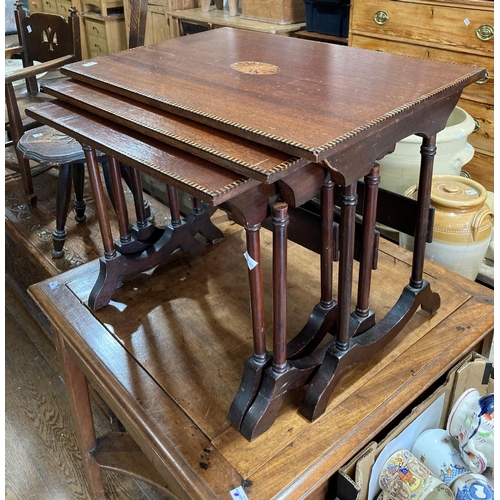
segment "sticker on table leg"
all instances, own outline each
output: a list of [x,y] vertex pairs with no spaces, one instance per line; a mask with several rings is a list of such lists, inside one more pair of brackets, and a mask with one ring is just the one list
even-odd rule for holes
[[258,262],[253,259],[248,253],[247,251],[243,254],[247,262],[247,263],[249,270],[251,270],[255,268],[258,264]]

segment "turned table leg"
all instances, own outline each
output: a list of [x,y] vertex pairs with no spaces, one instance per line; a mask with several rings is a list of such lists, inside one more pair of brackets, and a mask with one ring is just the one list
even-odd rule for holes
[[370,309],[369,302],[372,272],[377,266],[378,234],[375,229],[378,197],[378,187],[380,180],[380,168],[378,164],[375,164],[364,178],[365,187],[362,241],[362,249],[360,258],[359,271],[358,289],[356,309],[351,316],[355,323],[352,327],[351,335],[358,335],[375,324],[375,315]]
[[277,203],[273,208],[272,225],[273,223],[273,354],[272,369],[275,374],[281,374],[285,372],[287,364],[286,353],[286,333],[287,325],[286,320],[287,288],[287,236],[288,214],[288,206],[284,203]]
[[266,346],[264,314],[264,297],[260,245],[260,234],[261,224],[259,223],[254,226],[246,227],[246,243],[247,249],[246,253],[250,290],[251,311],[253,338],[253,354],[245,363],[242,381],[228,413],[228,419],[235,428],[239,430],[245,414],[252,403],[259,387],[263,371],[270,359]]
[[302,329],[287,345],[287,359],[292,360],[311,354],[321,342],[327,333],[335,334],[335,329],[337,317],[337,302],[333,300],[333,262],[339,260],[338,249],[338,223],[334,222],[334,184],[328,175],[321,189],[321,239],[320,272],[321,294],[320,301],[315,306],[306,324]]
[[71,410],[76,427],[77,440],[82,457],[84,471],[88,484],[92,499],[95,500],[105,500],[104,489],[100,467],[91,454],[96,445],[96,438],[87,383],[87,379],[67,349],[66,343],[60,334],[54,328],[54,334],[57,351],[60,359],[63,376]]
[[126,244],[131,242],[131,235],[125,196],[124,196],[119,162],[113,157],[109,157],[109,169],[115,209],[117,214],[120,236],[120,244]]
[[167,191],[169,200],[169,204],[171,215],[171,224],[173,228],[178,227],[182,225],[182,218],[181,218],[177,192],[175,188],[167,184]]
[[246,229],[247,255],[251,259],[248,268],[248,272],[250,288],[251,305],[253,338],[254,348],[253,357],[257,363],[261,364],[265,362],[268,354],[266,346],[264,314],[264,299],[260,244],[260,232],[261,224]]
[[75,211],[75,219],[78,223],[82,223],[86,221],[85,208],[86,210],[86,202],[84,198],[84,184],[85,172],[84,163],[73,163],[72,169],[74,190],[75,192],[75,200],[73,204]]
[[70,163],[59,165],[58,184],[56,202],[56,227],[52,234],[53,243],[52,256],[55,260],[63,257],[64,253],[63,247],[66,240],[67,234],[65,228],[69,207],[71,191],[72,175],[72,167]]
[[143,192],[141,176],[139,171],[133,167],[129,167],[128,170],[130,181],[131,190],[132,190],[136,215],[136,238],[139,240],[146,240],[152,236],[156,229],[154,225],[152,225],[148,219],[148,212],[150,212],[149,205],[145,202]]
[[421,164],[418,188],[418,204],[416,226],[413,255],[412,270],[410,281],[410,286],[417,289],[423,287],[423,270],[425,254],[425,249],[428,231],[428,222],[430,202],[433,169],[434,157],[436,153],[436,135],[423,139],[421,149]]
[[100,231],[103,242],[105,257],[107,259],[113,259],[116,255],[116,251],[114,247],[110,222],[107,214],[107,210],[99,172],[99,168],[95,149],[87,145],[83,145],[83,149],[85,154],[89,175],[91,185],[95,201],[96,209]]
[[337,242],[334,237],[334,228],[336,225],[333,220],[334,206],[334,184],[329,178],[322,187],[321,196],[321,216],[322,232],[321,236],[322,242],[320,259],[321,277],[320,275],[321,285],[321,296],[320,303],[322,307],[326,309],[330,308],[334,305],[333,296],[333,261],[338,261],[338,253]]
[[340,243],[339,275],[338,288],[338,309],[339,307],[337,337],[335,343],[336,347],[340,350],[348,350],[349,346],[350,306],[351,301],[354,251],[355,221],[355,213],[357,201],[356,186],[356,182],[343,188],[340,201],[341,210],[340,233],[339,239]]

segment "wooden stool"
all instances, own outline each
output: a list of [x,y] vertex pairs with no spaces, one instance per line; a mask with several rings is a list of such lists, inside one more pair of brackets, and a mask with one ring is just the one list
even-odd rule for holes
[[[65,226],[68,214],[71,190],[71,186],[73,182],[75,193],[75,200],[73,204],[75,211],[75,220],[79,223],[86,221],[85,209],[87,204],[83,197],[85,155],[79,142],[65,134],[47,126],[42,126],[32,130],[23,135],[18,144],[18,148],[25,158],[34,160],[41,163],[59,165],[58,189],[56,203],[56,228],[53,232],[53,247],[52,254],[53,258],[61,258],[64,254],[63,248],[67,235]],[[100,163],[107,162],[107,157],[100,152],[99,159]]]

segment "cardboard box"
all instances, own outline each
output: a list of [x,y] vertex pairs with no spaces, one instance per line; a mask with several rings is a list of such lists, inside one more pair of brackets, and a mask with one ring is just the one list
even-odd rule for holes
[[306,18],[304,0],[242,0],[242,10],[241,17],[244,18],[279,24],[288,24],[304,22]]
[[[370,492],[370,478],[377,459],[382,453],[389,453],[392,447],[398,447],[411,448],[416,437],[422,432],[431,428],[445,428],[448,416],[454,404],[463,392],[470,388],[475,388],[483,395],[494,392],[494,382],[491,377],[492,369],[491,361],[476,353],[471,353],[468,357],[449,372],[444,384],[438,388],[435,392],[412,410],[411,414],[406,417],[379,443],[371,442],[338,472],[336,495],[339,500],[372,500],[377,497],[379,488],[373,485]],[[374,472],[374,484],[378,474]],[[400,446],[405,443],[411,443],[407,446]]]

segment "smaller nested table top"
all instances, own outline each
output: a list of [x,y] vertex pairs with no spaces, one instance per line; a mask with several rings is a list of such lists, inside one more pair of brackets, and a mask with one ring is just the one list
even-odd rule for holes
[[[416,106],[430,106],[453,95],[483,76],[484,69],[309,41],[227,28],[222,28],[68,65],[62,71],[74,78],[160,108],[313,161],[318,161],[329,157],[360,137],[372,136],[387,126],[411,116]],[[400,138],[395,133],[394,144]]]
[[258,181],[219,166],[129,129],[57,100],[27,108],[28,114],[41,122],[50,125],[81,142],[119,159],[127,164],[177,188],[212,205],[218,205],[258,185]]
[[44,91],[72,105],[166,143],[256,180],[266,183],[271,183],[307,164],[308,161],[251,141],[156,108],[129,98],[74,80],[66,80],[44,85]]

